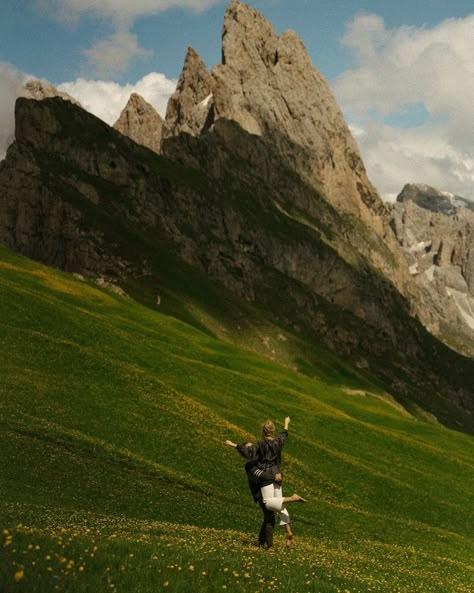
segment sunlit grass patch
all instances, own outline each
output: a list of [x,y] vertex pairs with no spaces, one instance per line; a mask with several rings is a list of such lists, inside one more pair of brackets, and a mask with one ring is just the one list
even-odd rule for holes
[[[459,592],[470,593],[470,582],[459,578],[459,568],[445,558],[428,558],[421,562],[415,550],[381,545],[382,556],[374,556],[370,551],[378,547],[369,541],[356,542],[349,546],[335,545],[328,541],[304,538],[297,540],[294,549],[287,550],[281,538],[277,536],[275,549],[271,552],[258,548],[246,532],[206,529],[159,522],[146,523],[111,517],[109,521],[102,517],[97,525],[89,515],[89,525],[50,526],[49,530],[32,529],[20,524],[14,528],[3,530],[3,569],[0,574],[2,591],[28,591],[35,593],[46,590],[71,591],[107,590],[152,592],[164,588],[181,593],[192,591],[254,591],[268,592],[284,590],[335,593],[346,591],[357,593],[393,591],[423,593]],[[474,567],[467,565],[461,567],[469,574]]]
[[[346,369],[332,357],[324,358],[305,375],[212,337],[209,332],[126,299],[105,295],[103,291],[0,250],[8,264],[0,276],[0,522],[0,592],[48,593],[52,591],[174,591],[185,593],[209,591],[320,593],[465,593],[473,589],[474,445],[472,438],[417,419],[379,397],[379,389],[353,376],[348,387]],[[225,439],[256,440],[261,422],[270,416],[280,426],[286,414],[291,415],[290,438],[284,450],[284,493],[300,492],[309,502],[290,509],[295,535],[295,549],[287,551],[283,530],[277,528],[273,553],[255,547],[262,514],[248,493],[242,458],[222,444]],[[348,395],[348,389],[377,396]]]

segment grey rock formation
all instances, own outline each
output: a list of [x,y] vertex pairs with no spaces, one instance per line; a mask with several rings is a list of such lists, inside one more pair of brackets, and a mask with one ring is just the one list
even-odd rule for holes
[[212,123],[213,99],[211,77],[205,65],[193,48],[188,48],[183,68],[174,94],[170,97],[167,108],[166,119],[167,130],[166,135],[176,135],[182,132],[197,136],[207,130]]
[[322,185],[330,202],[344,211],[364,217],[367,209],[357,185],[361,182],[367,192],[372,193],[370,206],[383,210],[381,201],[368,182],[359,152],[327,83],[311,62],[303,44],[295,32],[287,31],[278,37],[270,23],[254,9],[240,2],[231,2],[225,16],[223,32],[222,63],[212,70],[216,120],[227,119],[238,123],[243,130],[262,137],[274,146],[278,154],[311,184]]
[[58,97],[71,102],[76,105],[81,106],[81,105],[77,100],[67,93],[59,90],[51,84],[45,81],[33,79],[28,81],[25,85],[23,91],[20,96],[37,100],[41,100],[47,98]]
[[438,319],[432,328],[436,333],[456,335],[469,352],[474,352],[474,205],[464,198],[420,184],[405,185],[396,202],[391,206],[392,220],[391,224],[400,243],[403,248],[413,277],[421,288],[419,308],[436,310]]
[[[367,241],[354,237],[352,242],[381,272],[389,274],[399,289],[406,295],[410,292],[408,271],[397,242],[389,226],[387,209],[369,181],[356,144],[327,83],[311,62],[304,46],[295,32],[289,30],[278,37],[270,23],[254,9],[238,1],[231,1],[225,15],[222,39],[222,64],[216,66],[209,72],[194,50],[189,49],[177,88],[169,103],[166,119],[171,137],[184,131],[197,137],[212,134],[239,160],[250,164],[254,175],[270,185],[280,185],[282,168],[295,173],[339,211],[353,218],[356,224],[367,228],[373,240]],[[320,203],[311,199],[301,200],[297,194],[293,198],[293,208],[310,216],[320,217]],[[216,177],[221,175],[218,155],[214,164]],[[170,154],[165,142],[162,149]],[[186,153],[186,163],[192,165]]]
[[159,154],[161,151],[160,147],[163,130],[164,122],[162,118],[153,107],[138,94],[132,93],[127,103],[113,127],[136,142],[150,149]]
[[413,202],[422,208],[437,213],[448,215],[455,215],[459,208],[466,208],[474,212],[474,203],[460,196],[455,195],[449,192],[444,192],[424,184],[406,184],[398,196],[396,201],[403,203],[409,201]]
[[[457,427],[471,426],[467,410],[474,410],[474,404],[464,376],[474,374],[474,366],[434,340],[409,314],[409,306],[392,285],[347,246],[345,222],[320,198],[321,221],[287,214],[281,206],[286,190],[305,199],[318,199],[317,193],[293,176],[281,187],[270,187],[254,178],[248,164],[236,163],[233,152],[222,158],[222,147],[185,134],[173,140],[203,166],[201,170],[189,170],[135,143],[92,115],[66,101],[57,98],[38,101],[18,99],[16,111],[16,140],[0,167],[0,243],[40,261],[89,278],[102,277],[107,282],[151,273],[144,260],[151,249],[155,259],[164,245],[189,264],[228,289],[233,295],[255,302],[287,327],[299,328],[375,374],[401,398],[411,397],[442,419]],[[216,156],[220,159],[221,180],[209,176]],[[456,363],[456,376],[442,370]],[[323,235],[327,223],[332,225],[332,234]],[[446,405],[451,415],[445,415]]]

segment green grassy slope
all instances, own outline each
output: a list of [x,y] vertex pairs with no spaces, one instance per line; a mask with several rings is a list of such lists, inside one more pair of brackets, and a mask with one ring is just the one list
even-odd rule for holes
[[[0,591],[226,591],[334,591],[467,592],[473,589],[474,439],[416,419],[390,401],[374,386],[352,374],[348,385],[346,368],[321,350],[312,377],[304,376],[248,351],[240,350],[184,322],[0,250],[0,508],[1,512]],[[290,438],[284,454],[284,490],[306,495],[310,503],[291,507],[297,537],[294,550],[287,552],[280,532],[272,555],[253,547],[261,513],[251,502],[238,454],[222,445],[226,437],[237,441],[255,438],[260,422],[269,417],[281,422],[286,414],[291,415]]]

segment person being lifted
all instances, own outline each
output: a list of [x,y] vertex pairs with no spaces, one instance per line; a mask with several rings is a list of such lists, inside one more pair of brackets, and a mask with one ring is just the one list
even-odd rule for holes
[[259,536],[259,544],[270,548],[273,543],[273,529],[275,522],[274,512],[278,514],[281,525],[285,526],[287,538],[287,547],[292,547],[293,537],[290,522],[290,517],[286,505],[293,502],[305,502],[307,501],[296,493],[289,497],[283,497],[281,482],[281,456],[283,447],[288,437],[290,418],[286,416],[283,431],[276,435],[275,425],[271,420],[267,420],[262,426],[260,439],[256,444],[249,443],[237,444],[229,440],[224,441],[226,445],[236,448],[241,455],[249,460],[245,467],[251,491],[254,499],[259,505],[264,515],[264,519]]

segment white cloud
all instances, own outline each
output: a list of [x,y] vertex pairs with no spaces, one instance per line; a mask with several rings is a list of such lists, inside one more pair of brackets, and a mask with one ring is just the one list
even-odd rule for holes
[[[79,101],[84,108],[111,125],[116,121],[127,102],[131,93],[135,92],[141,95],[163,116],[165,115],[168,98],[174,92],[177,81],[168,79],[162,73],[152,72],[133,84],[120,85],[115,82],[79,79],[59,85],[58,90],[66,92]],[[8,64],[0,62],[0,161],[4,158],[7,148],[14,138],[14,110],[15,102],[27,80],[34,77],[20,72]]]
[[0,62],[0,160],[4,158],[7,149],[14,137],[14,111],[15,101],[24,83],[26,82],[27,76],[17,70],[12,66],[4,62]]
[[378,123],[371,123],[366,126],[365,130],[358,129],[355,136],[360,148],[369,176],[372,181],[387,200],[394,200],[405,183],[425,183],[441,190],[449,191],[474,200],[474,155],[465,153],[447,139],[443,127],[431,124],[410,129],[398,128]]
[[135,92],[139,94],[153,106],[164,117],[168,98],[175,91],[176,81],[167,79],[162,73],[152,72],[133,84],[120,85],[116,82],[79,79],[59,85],[57,89],[67,92],[79,101],[84,108],[111,125],[115,122],[128,100],[131,93]]
[[136,36],[130,31],[135,19],[146,16],[156,15],[171,9],[176,8],[193,10],[197,12],[202,11],[223,0],[33,0],[39,8],[60,21],[73,23],[83,17],[103,18],[110,25],[114,32],[111,36],[96,41],[90,48],[83,50],[89,68],[87,75],[110,79],[117,75],[123,74],[133,60],[150,56],[152,52],[140,46]]
[[144,49],[139,46],[136,36],[128,31],[118,31],[110,37],[99,41],[90,48],[83,51],[94,74],[99,78],[107,78],[122,74],[127,70],[129,63],[135,59],[152,55],[153,52]]
[[[416,180],[473,198],[474,160],[472,134],[474,95],[474,15],[461,19],[450,19],[442,22],[432,29],[408,27],[388,30],[379,16],[369,14],[356,17],[349,25],[342,41],[353,53],[356,63],[354,69],[345,72],[334,81],[333,88],[347,118],[355,127],[365,129],[365,133],[359,133],[357,137],[370,177],[384,195],[398,193],[405,182]],[[415,128],[397,128],[393,122],[411,108],[421,105],[429,120]],[[377,125],[368,125],[375,118]]]
[[97,16],[111,17],[118,22],[129,22],[136,18],[141,16],[158,14],[174,8],[181,8],[202,11],[222,1],[221,0],[110,0],[35,0],[38,5],[47,9],[57,18],[67,21],[71,21],[84,15],[91,14]]

